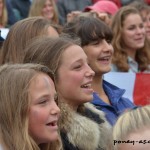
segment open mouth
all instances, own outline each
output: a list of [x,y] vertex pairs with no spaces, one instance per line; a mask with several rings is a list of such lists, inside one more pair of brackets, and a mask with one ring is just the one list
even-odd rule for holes
[[98,58],[98,62],[99,61],[106,63],[110,63],[109,62],[111,58],[112,57],[100,57],[102,58]]
[[50,126],[57,126],[57,122],[55,121],[53,122],[48,123],[45,125]]
[[82,88],[91,88],[91,84],[85,84],[80,87]]

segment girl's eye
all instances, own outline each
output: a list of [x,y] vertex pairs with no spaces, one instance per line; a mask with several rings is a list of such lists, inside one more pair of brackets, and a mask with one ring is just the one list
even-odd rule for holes
[[74,69],[78,69],[81,68],[81,65],[78,65],[74,67]]
[[97,45],[101,42],[98,41],[94,41],[96,42],[92,42],[91,45]]
[[48,100],[42,100],[38,103],[40,104],[44,104],[47,103]]
[[132,30],[136,27],[131,27],[127,29]]
[[107,43],[109,43],[110,45],[111,41],[110,39],[109,39],[107,39]]

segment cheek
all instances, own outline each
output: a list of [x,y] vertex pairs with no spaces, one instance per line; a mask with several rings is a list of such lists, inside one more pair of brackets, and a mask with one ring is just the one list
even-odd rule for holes
[[67,79],[71,81],[70,82],[74,83],[72,84],[77,84],[82,82],[83,78],[83,74],[79,72],[73,74],[70,76],[71,77]]
[[65,76],[61,76],[61,78],[59,78],[59,83],[58,81],[57,87],[59,87],[60,89],[60,87],[64,89],[70,89],[71,87],[71,89],[75,87],[80,86],[82,84],[83,78],[84,77],[83,74],[82,74],[79,72],[75,73],[75,72],[72,74],[66,74]]
[[37,110],[31,109],[29,115],[29,124],[32,125],[42,122],[44,119],[44,112]]
[[122,35],[123,41],[126,45],[127,45],[131,42],[133,38],[133,34],[132,34],[128,32],[127,32]]

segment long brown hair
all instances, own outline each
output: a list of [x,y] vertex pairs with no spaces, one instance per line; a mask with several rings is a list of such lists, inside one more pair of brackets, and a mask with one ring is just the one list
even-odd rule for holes
[[[112,63],[116,65],[119,71],[126,72],[128,72],[129,68],[128,61],[127,63],[127,58],[128,56],[124,46],[124,41],[123,43],[122,37],[123,23],[126,18],[129,14],[138,14],[140,15],[139,11],[133,7],[129,6],[125,6],[121,8],[120,9],[115,15],[112,20],[112,24],[111,27],[113,32],[113,36],[112,43],[114,49],[114,53]],[[147,70],[150,63],[150,52],[148,48],[148,42],[146,39],[145,42],[144,47],[137,50],[136,54],[135,59],[137,62],[139,66],[139,70],[142,71]]]
[[54,26],[50,23],[50,21],[42,17],[30,17],[32,18],[27,18],[19,21],[16,23],[11,27],[6,39],[3,44],[2,48],[0,52],[0,64],[9,63],[21,63],[24,56],[25,51],[24,50],[30,40],[38,36],[48,35],[48,29],[50,26]]

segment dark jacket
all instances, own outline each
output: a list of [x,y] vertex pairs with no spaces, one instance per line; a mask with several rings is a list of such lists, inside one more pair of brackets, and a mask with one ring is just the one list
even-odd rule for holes
[[76,112],[72,110],[65,104],[61,105],[63,106],[58,106],[61,108],[60,127],[61,136],[64,150],[111,150],[111,144],[112,140],[111,135],[111,127],[107,121],[106,120],[103,112],[96,109],[92,104],[88,103],[84,105]]
[[31,4],[30,0],[11,0],[11,2],[13,9],[14,9],[19,12],[21,19],[23,19],[27,17],[28,17],[29,9]]
[[56,4],[58,9],[59,17],[60,22],[62,25],[66,23],[66,20],[67,14],[71,12],[71,11],[75,11],[79,10],[80,11],[84,10],[85,7],[91,5],[92,5],[92,4],[91,0],[57,0]]

